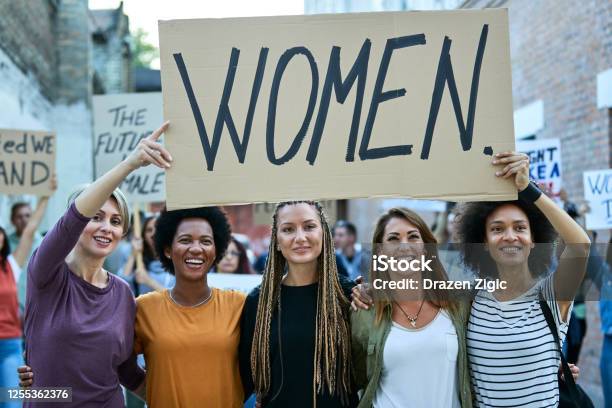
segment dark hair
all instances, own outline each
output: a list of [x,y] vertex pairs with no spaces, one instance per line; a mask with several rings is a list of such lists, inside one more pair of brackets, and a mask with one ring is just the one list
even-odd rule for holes
[[353,235],[355,238],[357,235],[357,230],[354,224],[348,221],[344,220],[338,220],[335,224],[333,228],[333,233],[338,228],[345,228],[349,234]]
[[[246,249],[242,243],[238,241],[235,237],[231,236],[231,240],[237,248],[239,253],[239,257],[237,269],[234,273],[239,274],[252,274],[252,269],[248,257]],[[228,245],[229,247],[229,242]]]
[[2,266],[2,269],[7,270],[8,257],[10,253],[10,244],[8,240],[8,235],[7,235],[5,230],[1,227],[0,228],[0,234],[4,236],[3,245],[0,249],[0,266]]
[[227,218],[224,212],[220,208],[214,207],[203,207],[170,211],[163,211],[156,222],[156,230],[154,236],[155,249],[163,266],[169,273],[174,274],[174,267],[171,259],[164,256],[164,250],[172,245],[173,240],[179,225],[184,219],[191,218],[199,218],[207,221],[210,225],[212,229],[216,253],[214,264],[216,265],[222,258],[226,250],[231,238],[231,229]]
[[[142,253],[144,265],[147,266],[153,261],[157,259],[159,255],[156,257],[156,252],[154,247],[149,246],[148,242],[144,239],[147,226],[150,222],[154,222],[156,220],[156,216],[149,216],[151,217],[146,217],[142,223],[141,230],[141,234],[143,246],[143,251]],[[155,243],[152,244],[155,245]]]
[[26,207],[30,207],[30,204],[26,202],[15,202],[11,207],[11,218],[10,216],[11,221],[13,220],[15,216],[17,211],[21,208]]
[[[479,273],[481,277],[489,277],[496,278],[498,273],[496,264],[484,247],[484,245],[471,245],[485,243],[486,233],[486,219],[498,208],[505,205],[512,205],[517,207],[525,213],[528,219],[533,241],[536,245],[530,252],[528,263],[531,274],[536,277],[546,274],[549,270],[552,263],[552,256],[554,252],[553,244],[557,238],[557,234],[553,227],[543,213],[534,205],[534,204],[519,201],[487,202],[475,202],[463,204],[460,208],[456,219],[457,235],[461,244],[460,249],[464,263],[474,271]],[[538,244],[552,244],[550,245],[537,245]]]

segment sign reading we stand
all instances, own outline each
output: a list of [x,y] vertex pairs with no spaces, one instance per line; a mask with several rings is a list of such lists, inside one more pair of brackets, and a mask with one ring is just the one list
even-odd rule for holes
[[47,196],[51,194],[51,178],[55,170],[56,146],[56,136],[54,132],[21,130],[11,129],[0,129],[0,194],[32,194],[42,196]]

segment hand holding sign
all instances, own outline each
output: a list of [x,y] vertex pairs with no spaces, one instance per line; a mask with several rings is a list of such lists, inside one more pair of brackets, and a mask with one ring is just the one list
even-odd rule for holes
[[515,152],[503,152],[495,155],[492,163],[496,165],[505,164],[504,168],[495,172],[497,177],[508,178],[514,176],[514,182],[519,192],[525,189],[529,183],[529,158],[526,154]]
[[156,130],[150,135],[140,141],[135,149],[126,157],[125,161],[132,170],[152,164],[158,167],[166,169],[170,167],[170,163],[172,160],[170,153],[157,141],[169,126],[169,121],[166,121],[161,127]]

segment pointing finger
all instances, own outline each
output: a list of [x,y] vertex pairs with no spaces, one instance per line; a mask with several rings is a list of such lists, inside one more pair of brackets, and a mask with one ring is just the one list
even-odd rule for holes
[[161,126],[161,127],[156,130],[150,135],[146,138],[149,140],[154,141],[156,142],[167,129],[169,126],[170,122],[166,120]]

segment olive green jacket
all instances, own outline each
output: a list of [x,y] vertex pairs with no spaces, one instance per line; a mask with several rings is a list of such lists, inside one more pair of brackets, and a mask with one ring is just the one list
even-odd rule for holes
[[[357,388],[363,390],[358,408],[371,408],[377,390],[381,375],[383,363],[383,351],[386,340],[391,328],[391,306],[386,308],[384,317],[381,323],[377,325],[375,321],[375,309],[361,310],[352,313],[351,318],[352,344],[352,357]],[[458,337],[458,350],[457,367],[459,398],[462,408],[472,408],[472,396],[468,366],[468,358],[466,348],[466,322],[469,315],[469,305],[459,301],[457,313],[449,313]]]

